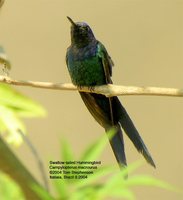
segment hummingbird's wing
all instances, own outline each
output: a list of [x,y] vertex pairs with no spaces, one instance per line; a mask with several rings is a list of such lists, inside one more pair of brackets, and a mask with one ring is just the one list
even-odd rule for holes
[[115,120],[112,123],[111,116],[111,111],[110,104],[110,100],[113,101],[113,99],[105,97],[104,95],[98,94],[88,93],[84,92],[80,92],[81,97],[89,111],[98,123],[104,128],[106,132],[115,126],[116,130],[116,134],[110,139],[110,143],[115,156],[117,160],[120,167],[123,167],[127,165],[125,153],[123,137],[122,131],[120,126],[116,119],[117,115],[116,116],[114,112],[113,120]]
[[[125,131],[127,135],[133,143],[139,152],[143,154],[144,157],[147,161],[149,163],[153,166],[155,167],[155,164],[146,146],[137,130],[129,116],[124,107],[122,106],[117,97],[111,97],[113,98],[109,98],[110,111],[111,119],[115,119],[113,120],[116,121],[115,118],[116,116],[114,115],[117,115],[117,122],[118,120]],[[111,78],[110,78],[112,74],[112,61],[105,48],[100,42],[99,45],[99,55],[102,61],[103,66],[105,74],[106,79],[106,83],[112,83]]]
[[70,45],[67,49],[66,55],[65,59],[67,67],[68,67],[68,54],[70,47]]
[[[116,97],[112,97],[107,99],[109,100],[110,112],[111,120],[114,122],[118,121],[121,125],[130,139],[133,143],[139,152],[143,154],[144,157],[147,161],[149,163],[153,166],[155,167],[155,164],[146,146],[138,132],[128,114],[124,108],[119,101],[120,100]],[[99,50],[98,54],[102,61],[102,63],[104,70],[106,79],[106,83],[112,83],[111,79],[112,73],[112,69],[113,63],[104,46],[99,41],[98,46],[98,50]],[[123,143],[123,138],[121,138],[121,139]],[[117,116],[117,120],[116,118]]]
[[[123,136],[121,128],[118,122],[117,116],[113,111],[113,97],[109,98],[108,98],[103,95],[99,94],[95,94],[80,92],[81,97],[89,111],[98,123],[105,128],[106,131],[110,130],[114,125],[117,129],[116,133],[112,139],[110,139],[110,143],[116,158],[121,168],[127,165],[126,162],[126,158],[125,154]],[[110,77],[112,76],[112,69],[113,63],[104,46],[99,42],[98,43],[97,50],[97,54],[96,54],[101,62],[100,62],[104,70],[106,80],[104,84],[112,83],[112,81]]]
[[109,104],[107,99],[104,95],[96,94],[81,92],[80,93],[80,94],[86,106],[92,115],[99,124],[106,129],[107,129],[112,126],[112,123],[110,119],[110,113]]
[[[112,85],[111,75],[112,77],[112,66],[114,65],[112,60],[107,51],[105,48],[105,47],[102,43],[98,41],[98,46],[97,50],[98,50],[97,54],[101,60],[105,75],[106,83],[107,84],[111,83]],[[114,124],[114,116],[112,106],[112,99],[113,97],[109,98],[108,98],[110,110],[110,116],[113,126]]]
[[102,62],[102,64],[103,66],[106,79],[106,84],[111,83],[112,83],[111,77],[112,75],[112,68],[114,65],[114,64],[105,47],[102,43],[98,41],[98,49],[97,47],[98,52],[97,53]]

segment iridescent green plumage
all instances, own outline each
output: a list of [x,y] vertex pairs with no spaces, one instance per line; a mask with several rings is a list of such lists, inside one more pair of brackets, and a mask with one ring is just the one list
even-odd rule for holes
[[[102,85],[112,83],[111,77],[112,75],[112,69],[113,63],[103,44],[96,40],[92,31],[90,27],[86,23],[82,22],[74,23],[72,19],[68,17],[69,21],[72,23],[71,30],[71,46],[67,49],[66,60],[68,68],[73,84],[80,86],[89,86]],[[129,116],[117,97],[108,98],[103,95],[97,94],[86,93],[80,92],[81,97],[85,104],[88,109],[97,122],[107,131],[113,127],[117,128],[116,129],[116,133],[110,141],[110,143],[116,158],[121,168],[126,165],[126,159],[125,155],[123,137],[121,128],[122,127],[137,149],[144,156],[148,163],[155,167],[153,160],[144,143],[133,123]]]

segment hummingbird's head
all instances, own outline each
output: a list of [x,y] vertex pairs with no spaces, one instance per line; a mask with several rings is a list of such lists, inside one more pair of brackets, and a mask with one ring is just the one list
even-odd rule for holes
[[80,47],[83,47],[87,45],[94,40],[95,40],[94,34],[93,33],[91,29],[87,23],[83,22],[79,22],[75,23],[70,17],[67,17],[68,19],[71,23],[71,40],[72,44],[74,44]]

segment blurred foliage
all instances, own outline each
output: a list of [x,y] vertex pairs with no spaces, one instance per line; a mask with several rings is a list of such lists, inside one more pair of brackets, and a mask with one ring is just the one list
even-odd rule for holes
[[[15,89],[9,85],[0,83],[0,133],[3,134],[8,142],[13,144],[18,145],[22,142],[22,138],[20,134],[19,135],[19,130],[20,130],[24,133],[26,132],[25,127],[21,119],[21,117],[40,117],[45,116],[46,112],[45,110],[41,105],[19,92]],[[8,59],[3,47],[1,45],[0,47],[0,66],[2,66],[2,70],[6,76],[7,74],[8,76],[11,66],[10,62]]]
[[25,199],[19,186],[7,175],[1,172],[0,173],[0,199],[5,200],[25,200]]
[[45,116],[46,112],[44,108],[36,102],[27,97],[8,85],[0,83],[0,134],[4,133],[4,135],[7,141],[16,145],[18,145],[22,142],[22,138],[18,131],[20,130],[25,133],[26,131],[23,121],[20,119],[23,117],[40,117]]
[[[44,189],[40,186],[36,185],[32,185],[33,189],[42,200],[103,200],[112,198],[117,199],[136,200],[135,196],[132,190],[132,186],[153,186],[172,191],[177,192],[181,192],[176,188],[165,182],[157,179],[151,176],[145,175],[132,175],[132,171],[133,172],[142,165],[142,162],[137,162],[130,165],[126,168],[120,171],[118,167],[110,166],[98,165],[98,169],[94,170],[94,174],[88,175],[88,177],[84,179],[57,179],[51,180],[58,195],[54,198]],[[78,159],[74,156],[74,152],[72,149],[70,144],[64,140],[62,140],[61,145],[61,152],[62,156],[60,160],[65,162],[68,161],[100,161],[99,157],[108,142],[106,135],[103,136],[103,137],[90,145],[87,148],[83,153]],[[0,199],[7,200],[25,200],[20,189],[10,178],[1,173],[0,174]],[[114,130],[108,133],[110,139],[114,134]],[[77,166],[71,164],[68,166]],[[86,164],[87,167],[92,165]],[[85,166],[83,163],[81,167]],[[126,177],[130,174],[128,178]]]
[[[130,165],[126,168],[120,171],[118,168],[111,166],[98,166],[98,169],[94,171],[94,174],[90,175],[85,179],[58,179],[52,180],[55,189],[57,193],[57,197],[54,199],[63,200],[104,200],[108,198],[118,199],[135,200],[135,196],[132,190],[132,186],[153,186],[172,191],[181,193],[181,191],[169,184],[165,182],[148,175],[132,175],[131,173],[133,172],[142,165],[142,162],[137,162]],[[103,136],[102,138],[89,146],[84,152],[79,159],[75,159],[74,152],[68,142],[67,143],[64,139],[61,144],[61,152],[62,156],[61,161],[97,161],[105,146],[108,142],[107,137]],[[51,200],[50,196],[47,196],[46,192],[41,189],[37,188],[35,190],[40,196],[43,199]],[[108,133],[109,137],[113,137],[114,131]],[[74,164],[69,164],[69,166],[77,166]],[[127,179],[128,173],[130,175]]]

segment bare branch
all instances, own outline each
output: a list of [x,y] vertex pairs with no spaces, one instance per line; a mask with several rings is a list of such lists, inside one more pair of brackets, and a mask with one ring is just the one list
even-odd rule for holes
[[73,90],[71,91],[77,90],[83,92],[102,94],[108,97],[116,96],[131,95],[140,95],[161,96],[183,97],[183,89],[171,88],[150,87],[146,87],[128,86],[121,86],[109,84],[108,85],[96,86],[91,89],[87,87],[77,87],[70,83],[58,83],[44,82],[28,81],[16,80],[6,76],[0,76],[0,82],[12,85],[33,87],[46,89],[61,90]]

